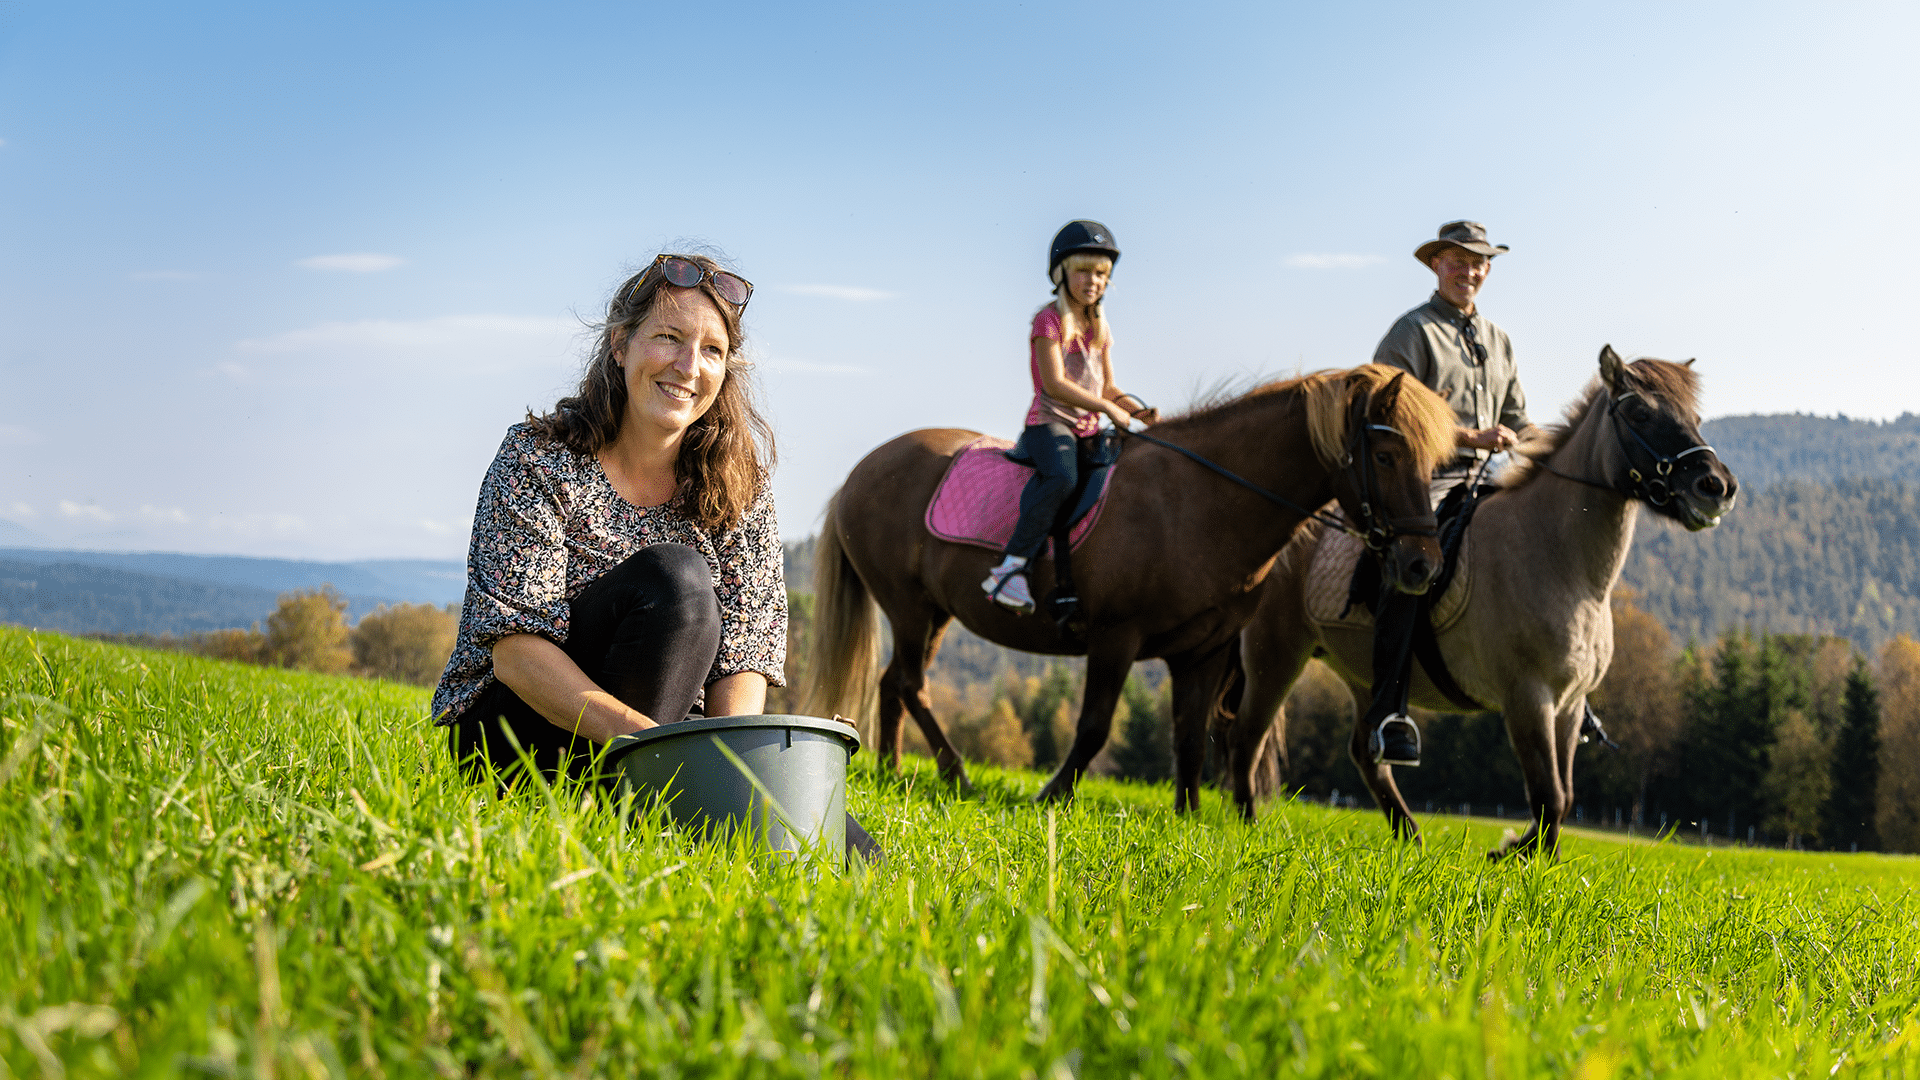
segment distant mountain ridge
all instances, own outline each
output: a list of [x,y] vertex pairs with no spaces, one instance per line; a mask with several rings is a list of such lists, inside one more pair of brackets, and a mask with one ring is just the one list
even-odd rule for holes
[[381,604],[459,602],[464,590],[464,563],[441,560],[371,560],[337,563],[169,553],[124,553],[0,548],[0,621],[70,633],[183,634],[251,625],[268,617],[282,593],[331,585],[347,599],[349,619],[357,619]]
[[464,593],[465,563],[448,560],[370,560],[334,562],[155,552],[106,552],[27,548],[0,548],[0,561],[35,564],[60,563],[104,567],[150,575],[283,592],[331,584],[343,593],[405,598],[410,602],[459,603]]

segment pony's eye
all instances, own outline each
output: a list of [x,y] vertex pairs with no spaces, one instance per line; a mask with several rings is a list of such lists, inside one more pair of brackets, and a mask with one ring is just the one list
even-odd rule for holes
[[1384,466],[1390,466],[1393,461],[1392,455],[1388,452],[1383,450],[1375,451],[1374,457],[1377,463]]

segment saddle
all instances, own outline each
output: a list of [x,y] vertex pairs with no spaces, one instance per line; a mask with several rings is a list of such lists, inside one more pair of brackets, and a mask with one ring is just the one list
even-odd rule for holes
[[[1001,551],[1011,538],[1018,521],[1021,492],[1032,474],[1033,462],[1018,455],[1014,443],[984,435],[957,452],[928,506],[924,524],[936,538]],[[1083,640],[1087,627],[1072,576],[1071,555],[1097,523],[1121,449],[1118,434],[1108,431],[1079,441],[1079,480],[1073,496],[1066,500],[1049,531],[1055,586],[1039,603],[1069,640]]]
[[[1004,549],[1018,523],[1020,495],[1032,473],[1032,463],[1011,456],[1016,444],[993,436],[980,436],[958,451],[928,505],[924,521],[929,532],[939,539],[999,551]],[[1071,549],[1079,546],[1098,521],[1108,489],[1108,480],[1118,456],[1117,440],[1098,440],[1117,444],[1082,458],[1079,489],[1064,505],[1063,514],[1051,530],[1057,556],[1063,532]]]
[[[1464,556],[1470,542],[1469,524],[1482,499],[1497,488],[1481,484],[1472,500],[1467,499],[1468,486],[1463,484],[1452,489],[1436,512],[1443,562],[1440,574],[1421,601],[1413,644],[1414,654],[1436,689],[1459,707],[1476,712],[1485,708],[1462,691],[1446,668],[1437,644],[1437,635],[1451,628],[1463,615],[1471,598],[1472,578]],[[1381,586],[1381,576],[1374,560],[1362,558],[1366,551],[1361,541],[1347,533],[1324,533],[1310,562],[1304,594],[1309,619],[1318,624],[1370,629]]]

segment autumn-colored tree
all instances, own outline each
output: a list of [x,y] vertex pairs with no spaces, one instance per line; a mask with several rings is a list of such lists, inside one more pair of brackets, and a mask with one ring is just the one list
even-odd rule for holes
[[1675,764],[1685,713],[1675,668],[1674,648],[1668,631],[1654,616],[1637,606],[1633,590],[1621,586],[1614,593],[1612,605],[1614,647],[1611,664],[1591,702],[1603,718],[1612,735],[1623,743],[1623,761],[1632,787],[1633,821],[1643,821],[1648,787],[1655,776],[1670,772]]
[[265,661],[271,665],[330,673],[346,672],[354,659],[348,641],[350,632],[345,617],[347,603],[330,584],[317,589],[297,591],[281,595],[276,609],[267,619]]
[[1019,718],[1008,699],[1002,697],[995,700],[989,711],[982,715],[959,715],[947,726],[950,739],[965,758],[1008,768],[1024,768],[1032,764],[1033,752]]
[[1884,850],[1920,854],[1920,643],[1904,633],[1897,636],[1882,649],[1879,660],[1881,719],[1879,739],[1879,768],[1875,829]]
[[215,630],[195,635],[191,638],[191,648],[196,652],[215,659],[255,664],[263,663],[267,649],[266,638],[256,623],[250,630],[232,629]]
[[1804,837],[1818,836],[1824,807],[1830,794],[1832,784],[1830,739],[1823,735],[1803,709],[1789,708],[1784,712],[1770,756],[1768,772],[1762,786],[1767,803],[1773,808],[1767,826],[1785,832],[1789,849],[1800,849]]
[[350,636],[355,671],[363,675],[422,685],[433,685],[442,673],[453,650],[458,628],[459,608],[451,603],[443,608],[428,604],[400,604],[391,606],[382,605],[360,619]]

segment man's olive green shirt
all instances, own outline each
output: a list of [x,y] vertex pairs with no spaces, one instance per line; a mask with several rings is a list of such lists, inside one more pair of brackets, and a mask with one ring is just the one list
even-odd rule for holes
[[[1402,315],[1380,341],[1372,362],[1405,369],[1448,402],[1461,426],[1477,432],[1499,423],[1517,432],[1530,425],[1509,338],[1506,332],[1477,312],[1471,318],[1476,336],[1487,352],[1484,363],[1477,360],[1462,331],[1462,323],[1469,317],[1435,293],[1429,302]],[[1469,465],[1489,452],[1463,449],[1455,465]]]

